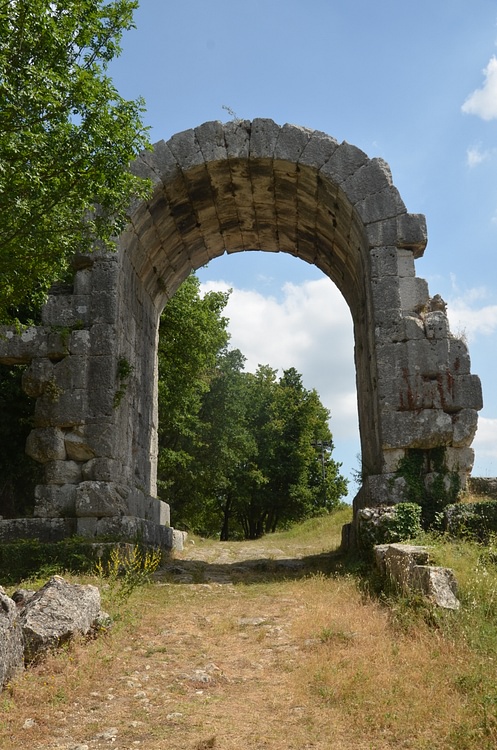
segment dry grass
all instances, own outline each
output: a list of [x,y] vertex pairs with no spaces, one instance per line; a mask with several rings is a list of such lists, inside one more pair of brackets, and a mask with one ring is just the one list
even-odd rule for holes
[[[475,705],[471,684],[476,666],[474,653],[421,622],[399,630],[388,609],[362,595],[351,575],[327,575],[298,567],[286,578],[270,563],[293,554],[303,559],[323,552],[327,538],[337,539],[339,524],[326,519],[320,536],[317,526],[250,543],[213,545],[196,542],[175,562],[176,570],[134,593],[114,629],[94,642],[76,644],[23,674],[1,697],[0,746],[4,749],[78,750],[100,748],[162,750],[303,750],[470,749],[496,747],[494,730]],[[243,560],[257,561],[266,550],[266,568],[243,567]],[[202,568],[203,556],[211,562]]]

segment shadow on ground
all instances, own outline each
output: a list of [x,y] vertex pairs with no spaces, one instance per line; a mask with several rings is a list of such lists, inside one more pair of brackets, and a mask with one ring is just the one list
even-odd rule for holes
[[342,552],[335,550],[330,552],[295,558],[275,558],[270,556],[253,559],[238,560],[233,562],[212,562],[196,559],[184,559],[171,561],[162,566],[153,577],[159,581],[182,584],[216,583],[221,584],[252,584],[274,580],[291,579],[297,579],[319,574],[328,575],[344,574],[347,561],[347,556]]

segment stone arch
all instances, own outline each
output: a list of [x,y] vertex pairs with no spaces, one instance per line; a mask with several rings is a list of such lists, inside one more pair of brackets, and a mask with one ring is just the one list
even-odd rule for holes
[[133,172],[152,180],[153,195],[132,207],[130,225],[119,238],[117,252],[75,258],[74,287],[69,294],[51,294],[42,314],[44,326],[17,336],[10,331],[0,361],[31,361],[24,387],[37,398],[34,429],[28,441],[27,452],[45,464],[46,484],[37,488],[35,523],[64,522],[86,536],[114,533],[128,538],[138,532],[151,541],[172,544],[167,505],[155,499],[157,413],[154,387],[158,320],[161,310],[190,271],[225,253],[253,250],[290,253],[320,268],[338,287],[348,304],[353,319],[360,436],[365,477],[354,507],[396,501],[394,473],[401,457],[412,447],[427,451],[443,445],[450,470],[459,472],[463,485],[473,465],[471,445],[482,403],[479,378],[471,374],[467,346],[450,333],[443,300],[429,297],[427,283],[415,275],[414,260],[422,255],[426,245],[425,217],[407,212],[386,163],[318,131],[261,119],[226,123],[211,122],[159,142],[132,165]]

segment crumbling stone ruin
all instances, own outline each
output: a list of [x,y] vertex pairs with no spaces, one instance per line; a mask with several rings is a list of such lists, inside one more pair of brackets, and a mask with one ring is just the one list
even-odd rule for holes
[[43,325],[22,331],[4,329],[0,341],[0,362],[30,364],[23,383],[27,393],[36,398],[34,428],[27,441],[27,453],[45,466],[45,482],[37,487],[34,518],[0,522],[0,538],[28,535],[56,539],[75,533],[88,537],[142,538],[146,542],[171,547],[178,538],[169,525],[169,507],[156,498],[156,461],[157,449],[156,358],[158,322],[161,310],[190,272],[222,254],[252,250],[290,253],[320,268],[338,287],[350,307],[354,325],[356,376],[364,479],[353,508],[396,502],[398,462],[412,449],[426,451],[426,481],[434,478],[429,451],[443,446],[446,470],[457,474],[464,488],[473,463],[472,443],[482,402],[480,379],[471,373],[467,345],[450,333],[443,299],[430,296],[426,281],[416,276],[414,261],[423,254],[427,241],[424,216],[408,213],[383,160],[369,157],[358,148],[317,131],[257,118],[255,121],[210,122],[161,141],[137,160],[132,169],[153,182],[153,196],[132,206],[130,224],[118,239],[116,253],[99,252],[75,258],[73,287],[54,289],[43,310]]

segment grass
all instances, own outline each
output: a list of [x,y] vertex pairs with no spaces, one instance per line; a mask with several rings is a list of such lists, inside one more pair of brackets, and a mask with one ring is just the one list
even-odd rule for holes
[[[440,613],[419,600],[402,598],[392,593],[378,597],[355,559],[342,559],[336,552],[347,510],[334,516],[318,519],[253,542],[214,543],[197,539],[173,562],[178,571],[196,566],[191,582],[183,584],[181,574],[162,571],[153,583],[134,589],[126,604],[115,599],[112,587],[102,586],[103,607],[119,617],[111,631],[92,641],[80,640],[24,673],[0,695],[0,746],[5,750],[26,746],[38,750],[74,750],[78,745],[92,748],[201,750],[211,747],[224,750],[383,750],[396,748],[419,750],[488,750],[497,746],[497,569],[490,551],[470,542],[451,542],[439,536],[422,539],[433,547],[437,563],[452,565],[460,582],[461,612]],[[304,565],[285,575],[277,567],[278,559],[299,558]],[[262,573],[245,562],[268,562]],[[98,579],[86,577],[71,580],[96,583]]]

